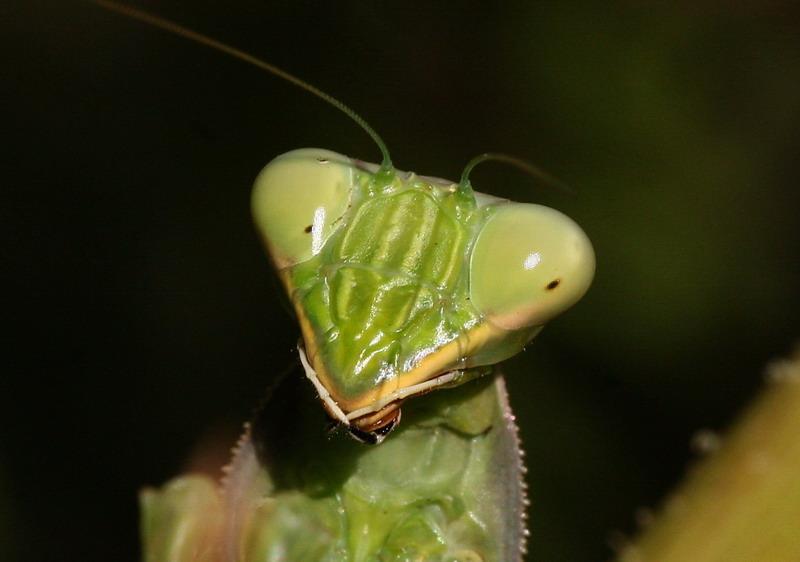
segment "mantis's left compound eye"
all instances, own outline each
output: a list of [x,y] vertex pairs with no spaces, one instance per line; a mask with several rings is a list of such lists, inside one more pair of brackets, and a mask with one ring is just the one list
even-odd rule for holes
[[582,297],[591,283],[595,268],[595,257],[591,243],[581,228],[573,221],[558,211],[540,205],[512,203],[499,206],[486,223],[479,234],[472,253],[470,267],[470,294],[472,302],[488,321],[501,328],[511,330],[542,325],[568,308]]
[[339,154],[321,149],[299,149],[278,156],[263,169],[256,180],[252,196],[252,210],[256,224],[265,240],[276,266],[281,269],[309,259],[318,253],[335,229],[338,221],[348,208],[355,175],[354,167],[349,159]]

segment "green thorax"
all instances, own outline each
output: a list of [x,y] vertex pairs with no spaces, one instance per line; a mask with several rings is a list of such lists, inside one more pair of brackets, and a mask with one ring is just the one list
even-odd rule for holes
[[292,267],[288,274],[294,290],[292,297],[296,308],[305,314],[312,330],[320,361],[329,371],[334,393],[347,400],[412,370],[423,359],[457,338],[480,320],[469,299],[468,261],[470,245],[485,213],[479,210],[474,195],[456,185],[410,174],[397,173],[390,183],[381,182],[378,176],[360,169],[349,207],[338,229],[314,258]]

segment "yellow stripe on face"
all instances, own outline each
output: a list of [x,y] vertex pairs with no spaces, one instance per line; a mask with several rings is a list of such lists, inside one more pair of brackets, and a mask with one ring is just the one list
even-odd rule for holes
[[[319,381],[328,391],[333,399],[345,414],[362,408],[366,408],[403,388],[407,388],[424,382],[455,368],[470,366],[469,357],[477,351],[507,337],[508,332],[489,323],[482,323],[425,357],[411,370],[380,383],[368,391],[354,398],[348,398],[338,392],[332,378],[320,356],[315,333],[311,324],[301,306],[295,304],[295,310],[297,314],[308,358],[316,373]],[[288,273],[282,272],[281,277],[289,292],[292,292]],[[467,358],[467,365],[462,365],[464,358]]]

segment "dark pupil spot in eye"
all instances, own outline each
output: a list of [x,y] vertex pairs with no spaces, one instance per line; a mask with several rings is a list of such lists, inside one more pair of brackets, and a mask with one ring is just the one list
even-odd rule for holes
[[552,281],[546,286],[547,290],[552,290],[556,288],[560,283],[560,279],[556,279]]
[[304,232],[309,233],[311,233],[313,225],[307,225],[309,226],[305,227]]

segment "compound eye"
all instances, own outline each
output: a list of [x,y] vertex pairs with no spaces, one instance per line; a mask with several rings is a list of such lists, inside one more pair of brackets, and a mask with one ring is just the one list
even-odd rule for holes
[[337,220],[347,211],[355,178],[355,171],[351,160],[339,154],[321,149],[299,149],[278,156],[263,169],[255,181],[251,202],[253,216],[259,230],[277,267],[281,269],[308,260],[319,252],[335,229]]
[[512,203],[504,205],[498,205],[479,233],[472,253],[470,265],[470,295],[473,303],[484,317],[498,327],[509,330],[542,325],[574,304],[585,294],[594,276],[595,258],[592,246],[582,229],[573,221],[558,211],[540,205]]

